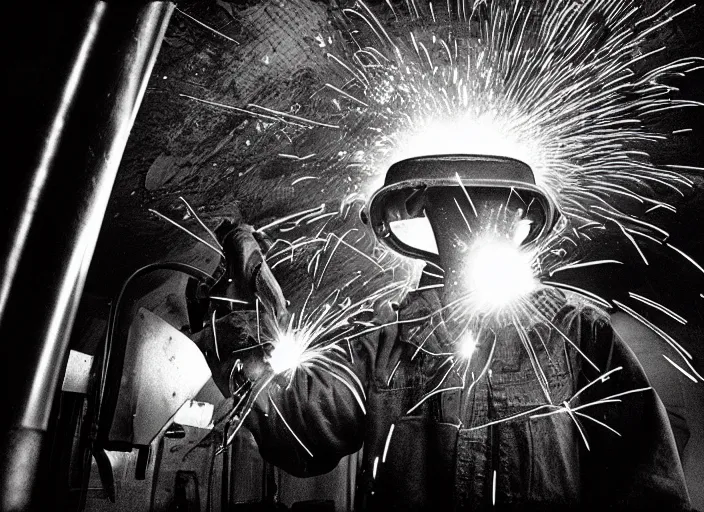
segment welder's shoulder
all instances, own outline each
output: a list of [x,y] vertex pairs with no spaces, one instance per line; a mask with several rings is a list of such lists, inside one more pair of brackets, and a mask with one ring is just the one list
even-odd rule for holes
[[[619,362],[630,366],[632,358],[626,346],[613,328],[609,314],[606,310],[583,301],[569,302],[557,313],[553,323],[579,350],[581,354],[603,371],[605,371]],[[584,365],[583,369],[589,373],[590,365]]]
[[611,323],[609,313],[605,310],[592,302],[576,294],[569,293],[563,295],[563,299],[559,302],[558,307],[554,308],[555,312],[554,317],[554,323],[570,326],[583,331],[585,328],[590,329],[612,331]]

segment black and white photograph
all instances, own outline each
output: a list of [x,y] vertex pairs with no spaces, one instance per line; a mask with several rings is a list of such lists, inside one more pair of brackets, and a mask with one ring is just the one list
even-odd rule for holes
[[7,5],[3,104],[6,146],[0,191],[0,359],[4,401],[0,415],[0,510],[4,512],[384,512],[388,511],[509,512],[704,512],[704,5],[688,0],[41,0]]

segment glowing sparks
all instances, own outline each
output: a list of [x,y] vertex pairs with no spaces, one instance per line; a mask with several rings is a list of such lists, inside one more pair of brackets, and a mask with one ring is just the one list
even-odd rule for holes
[[687,325],[687,320],[685,319],[668,308],[652,300],[635,293],[629,292],[630,297],[639,301],[647,305],[664,313],[675,320],[683,325]]
[[[288,375],[292,378],[295,371],[311,367],[322,368],[334,378],[339,378],[354,394],[363,410],[363,387],[356,375],[338,360],[340,353],[348,353],[339,346],[355,337],[368,325],[361,319],[374,311],[372,306],[377,302],[402,296],[410,285],[405,280],[388,280],[387,269],[374,258],[357,248],[352,237],[356,230],[349,230],[341,235],[332,233],[324,237],[304,238],[280,251],[271,251],[267,261],[274,261],[272,267],[286,260],[293,260],[294,251],[298,250],[298,257],[308,259],[308,279],[312,280],[308,294],[299,305],[294,304],[288,321],[283,323],[264,314],[257,324],[263,324],[261,344],[266,345],[268,354],[265,358],[274,373]],[[355,265],[368,270],[356,274],[344,284],[326,281],[329,265],[338,265],[344,260],[349,268]],[[321,212],[309,209],[296,217],[296,222]],[[279,224],[275,221],[266,226],[267,230]],[[305,253],[315,247],[313,254]],[[354,358],[350,349],[349,358]]]
[[674,367],[693,382],[698,383],[699,381],[693,376],[688,372],[669,358],[667,355],[663,354],[663,357]]
[[176,6],[175,11],[188,18],[194,22],[210,31],[227,40],[238,45],[241,44],[240,43],[219,31],[197,19],[177,7]]
[[[641,214],[651,206],[669,207],[656,200],[650,185],[671,187],[675,191],[692,183],[671,167],[657,167],[647,160],[647,151],[632,149],[635,143],[649,149],[668,135],[650,132],[647,121],[663,109],[689,108],[697,103],[674,98],[666,79],[674,73],[686,73],[700,67],[703,59],[694,56],[664,65],[652,65],[661,49],[646,51],[654,33],[682,12],[649,12],[630,1],[607,0],[575,3],[546,2],[540,7],[503,2],[476,2],[471,11],[460,3],[460,21],[453,21],[454,14],[408,5],[408,13],[363,4],[345,11],[351,24],[358,25],[353,46],[335,45],[327,55],[344,76],[337,84],[329,80],[324,86],[335,108],[328,111],[319,103],[314,107],[319,118],[336,118],[342,110],[348,121],[340,124],[341,140],[354,148],[332,164],[357,168],[358,190],[370,192],[377,188],[387,167],[401,159],[417,156],[457,153],[507,156],[526,162],[534,171],[538,186],[550,195],[573,224],[583,224],[602,219],[619,219],[623,227],[646,233],[654,229],[622,211],[622,200],[644,204]],[[478,33],[466,30],[469,20]],[[386,23],[387,14],[392,14],[395,22]]]
[[[184,227],[157,211],[149,208],[149,212],[153,213],[162,219],[168,222],[179,229],[183,231],[204,245],[220,255],[223,259],[225,256],[221,249],[213,245]],[[211,233],[208,229],[209,234]]]
[[466,260],[466,284],[469,291],[468,299],[473,307],[482,312],[495,311],[505,308],[520,299],[526,297],[535,290],[537,285],[532,266],[533,257],[530,253],[523,250],[510,241],[502,238],[481,238],[475,242],[468,252]]
[[[550,403],[550,387],[525,327],[538,322],[558,330],[529,303],[536,290],[552,286],[580,294],[599,307],[610,308],[612,303],[588,290],[543,279],[563,271],[605,264],[626,264],[615,259],[570,262],[569,252],[606,230],[614,230],[631,243],[644,263],[649,263],[639,243],[663,243],[669,233],[639,218],[656,209],[675,210],[656,198],[662,187],[677,192],[692,185],[679,166],[658,166],[649,161],[648,151],[670,134],[652,133],[649,121],[665,109],[689,108],[697,103],[672,98],[674,88],[665,82],[670,75],[686,73],[700,67],[704,59],[688,58],[655,67],[658,50],[648,50],[651,35],[675,17],[666,8],[652,14],[629,0],[605,0],[597,2],[545,2],[539,7],[526,3],[475,1],[470,11],[462,1],[458,7],[460,21],[452,21],[454,14],[407,2],[407,13],[391,9],[395,22],[386,25],[381,6],[370,8],[358,0],[356,8],[343,10],[355,30],[326,48],[328,64],[337,71],[339,80],[323,84],[314,101],[294,112],[249,104],[246,109],[189,97],[269,122],[264,131],[283,133],[291,142],[291,149],[274,153],[290,161],[294,186],[317,186],[320,169],[348,178],[336,193],[349,197],[377,190],[389,165],[408,157],[455,153],[503,156],[519,159],[532,167],[538,186],[556,202],[574,236],[557,235],[529,250],[519,246],[530,230],[530,224],[518,224],[510,234],[477,228],[466,246],[464,275],[443,277],[462,279],[468,291],[459,301],[446,307],[451,319],[465,319],[464,334],[448,354],[433,354],[420,343],[416,352],[446,357],[440,383],[425,393],[407,413],[411,413],[432,396],[457,388],[469,392],[487,370],[497,341],[481,374],[466,381],[466,368],[477,348],[478,332],[498,316],[515,325],[548,402],[519,416],[568,415],[589,447],[579,421],[584,418],[617,432],[582,411],[592,405],[617,402],[621,396],[649,388],[636,389],[587,404],[572,403],[589,385],[562,404]],[[363,409],[363,389],[353,373],[337,363],[338,343],[360,334],[349,326],[378,299],[401,289],[373,288],[357,275],[349,280],[370,291],[365,299],[345,301],[341,293],[305,304],[288,325],[269,325],[261,343],[272,348],[266,359],[275,373],[287,375],[316,365],[347,384]],[[372,258],[349,242],[354,230],[338,235],[304,237],[272,255],[274,268],[313,246],[317,252],[308,259],[308,268],[319,288],[335,252],[350,247],[382,273],[395,265],[381,266],[381,257]],[[434,236],[425,219],[391,225],[392,232],[408,244],[437,254]],[[655,332],[683,358],[688,370],[665,356],[668,362],[693,381],[704,380],[688,360],[691,355],[666,333],[627,306],[613,300],[616,305]],[[258,230],[286,231],[335,216],[322,205],[272,222]],[[684,324],[685,319],[659,303],[633,293],[629,297]],[[704,268],[675,246],[665,244],[703,273]],[[393,429],[391,425],[381,461],[385,461]],[[595,368],[578,346],[559,332]],[[494,471],[491,500],[495,502],[496,476]],[[591,384],[603,382],[616,368]],[[379,326],[358,321],[372,331]],[[305,146],[302,158],[293,150]],[[425,272],[442,279],[441,271]],[[198,239],[216,252],[220,249]]]
[[289,425],[286,421],[284,417],[281,413],[274,400],[269,395],[269,400],[274,409],[284,423],[287,428],[291,433],[300,445],[306,452],[310,457],[313,457],[313,453],[307,448],[300,438]]
[[300,366],[312,357],[311,353],[307,350],[311,341],[306,339],[305,334],[294,332],[285,332],[274,338],[272,350],[266,360],[272,368],[275,373],[282,373]]
[[496,505],[496,497],[497,477],[497,471],[493,469],[492,482],[492,505]]
[[461,356],[468,360],[471,358],[475,351],[477,344],[477,340],[475,334],[469,331],[463,335],[462,339],[458,342],[459,352]]
[[523,119],[502,119],[499,112],[476,114],[472,112],[456,118],[450,116],[433,119],[418,120],[411,131],[397,134],[393,149],[388,157],[390,163],[413,157],[441,154],[477,154],[509,157],[518,159],[537,169],[543,168],[545,159],[541,151],[541,145],[534,135],[518,134],[512,127],[529,122],[528,115]]
[[382,463],[386,462],[386,458],[390,444],[393,433],[396,424],[392,424],[387,435],[382,458]]

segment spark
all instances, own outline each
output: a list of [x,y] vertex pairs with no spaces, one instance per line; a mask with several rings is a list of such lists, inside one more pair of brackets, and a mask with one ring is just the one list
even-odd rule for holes
[[316,154],[312,153],[302,157],[295,155],[284,153],[279,153],[278,156],[282,158],[294,160],[299,161],[303,161],[308,160],[316,156]]
[[542,284],[555,286],[557,288],[562,288],[574,291],[594,301],[598,304],[607,309],[611,309],[611,304],[607,301],[599,296],[582,288],[575,286],[562,283],[555,282],[544,280],[543,279]]
[[283,416],[280,411],[270,394],[269,396],[269,400],[272,405],[286,427],[296,440],[303,448],[307,452],[310,457],[313,457],[313,453],[308,449],[298,436],[293,430]]
[[311,180],[319,179],[319,177],[313,176],[304,176],[299,178],[298,178],[291,183],[292,186],[304,181]]
[[196,213],[195,211],[186,200],[186,199],[181,196],[178,197],[184,204],[190,213],[207,233],[208,233],[219,249],[222,250],[223,248],[213,231],[206,226],[205,224]]
[[180,93],[179,96],[201,103],[217,107],[242,113],[259,118],[272,121],[284,121],[283,119],[276,117],[255,112],[219,102],[217,102],[200,98],[186,94]]
[[229,302],[235,304],[249,304],[249,302],[235,299],[232,299],[227,297],[213,296],[209,296],[208,298],[212,300],[217,300]]
[[286,118],[309,125],[336,129],[340,128],[339,126],[308,119],[292,114],[261,106],[256,104],[251,103],[247,105],[250,108],[254,108],[262,110],[267,113]]
[[219,362],[221,360],[220,356],[218,343],[216,329],[216,325],[215,321],[216,313],[217,312],[213,311],[212,320],[211,318],[212,324],[212,328],[214,344],[215,349],[217,358]]
[[387,386],[390,386],[394,376],[397,370],[401,363],[401,361],[399,360],[394,367],[388,378],[387,382]]
[[492,486],[492,505],[496,505],[496,496],[497,476],[497,471],[493,469]]
[[621,434],[612,427],[601,421],[593,417],[579,411],[573,411],[574,414],[581,417],[589,420],[605,428],[613,433],[621,438]]
[[177,7],[176,6],[175,10],[193,21],[199,25],[214,33],[223,38],[238,45],[241,44],[240,43],[226,35],[218,31],[212,27],[200,21]]
[[650,264],[642,251],[640,247],[631,234],[619,223],[617,223],[623,234],[632,244],[635,248],[646,266]]
[[382,457],[382,463],[386,462],[386,458],[390,444],[391,438],[393,434],[395,426],[395,424],[392,424],[389,429],[389,431],[386,440]]
[[466,282],[470,295],[467,300],[480,311],[491,311],[504,308],[512,302],[531,293],[537,287],[531,262],[533,258],[531,254],[521,250],[509,241],[504,239],[480,238],[468,252]]
[[679,165],[670,164],[665,166],[666,167],[676,169],[688,170],[697,171],[704,171],[704,167],[682,165]]
[[327,83],[326,82],[325,87],[329,88],[347,98],[359,104],[364,107],[369,107],[369,105],[361,100],[360,100],[352,95],[347,93],[341,89],[337,88],[331,84]]
[[339,212],[329,212],[331,213],[324,214],[314,217],[311,218],[305,221],[306,225],[312,224],[313,223],[318,222],[321,220],[328,219],[331,217],[337,216]]
[[678,248],[668,243],[664,244],[679,254],[693,265],[700,271],[704,274],[704,268],[699,264],[690,256]]
[[316,215],[325,212],[325,204],[323,203],[317,207],[297,212],[275,220],[270,223],[263,226],[256,230],[260,232],[265,232],[270,229],[274,227],[279,226],[284,223],[290,221],[294,219],[299,219],[299,221],[306,218],[312,214]]
[[687,351],[669,335],[649,321],[643,316],[634,311],[633,309],[614,299],[614,303],[628,314],[643,324],[657,334],[680,353],[680,355],[685,355],[687,358],[692,359],[692,355]]
[[668,334],[641,315],[636,312],[631,308],[614,299],[615,304],[628,314],[643,324],[655,333],[673,348],[684,361],[687,365],[692,373],[704,383],[704,377],[700,374],[699,374],[690,361],[693,356]]
[[477,211],[469,193],[466,188],[463,184],[458,173],[456,173],[455,176],[459,186],[461,187],[467,200],[470,205],[475,216],[476,217],[478,216]]
[[608,260],[604,260],[585,262],[580,262],[568,264],[556,269],[550,271],[548,275],[551,277],[556,273],[571,269],[582,268],[590,266],[606,264],[623,264],[623,262],[616,260],[606,259]]
[[471,233],[472,231],[472,227],[464,213],[464,211],[460,205],[457,201],[457,198],[454,198],[455,204],[455,205],[462,215],[462,220],[464,221],[464,225],[467,226],[467,230]]
[[687,325],[687,320],[685,319],[668,308],[652,300],[635,293],[629,291],[629,296],[664,313],[683,325]]
[[224,260],[225,256],[221,249],[219,249],[200,237],[176,222],[157,211],[153,209],[149,209],[149,211],[183,231],[220,255]]
[[688,372],[669,358],[667,355],[663,354],[663,356],[667,361],[684,375],[695,383],[695,384],[698,383],[698,380]]

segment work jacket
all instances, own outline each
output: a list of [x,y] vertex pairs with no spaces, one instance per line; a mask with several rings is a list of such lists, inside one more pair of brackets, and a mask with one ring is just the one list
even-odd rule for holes
[[463,360],[454,350],[441,315],[432,314],[441,308],[437,292],[430,290],[410,294],[396,311],[381,311],[375,323],[361,336],[328,353],[328,363],[305,365],[291,375],[272,383],[260,396],[246,419],[264,458],[297,477],[324,473],[334,468],[342,457],[363,448],[363,467],[357,479],[357,510],[689,510],[689,502],[675,445],[664,408],[629,348],[614,333],[605,313],[574,302],[555,292],[541,292],[532,299],[533,320],[524,322],[521,330],[510,324],[481,334],[471,358]]

